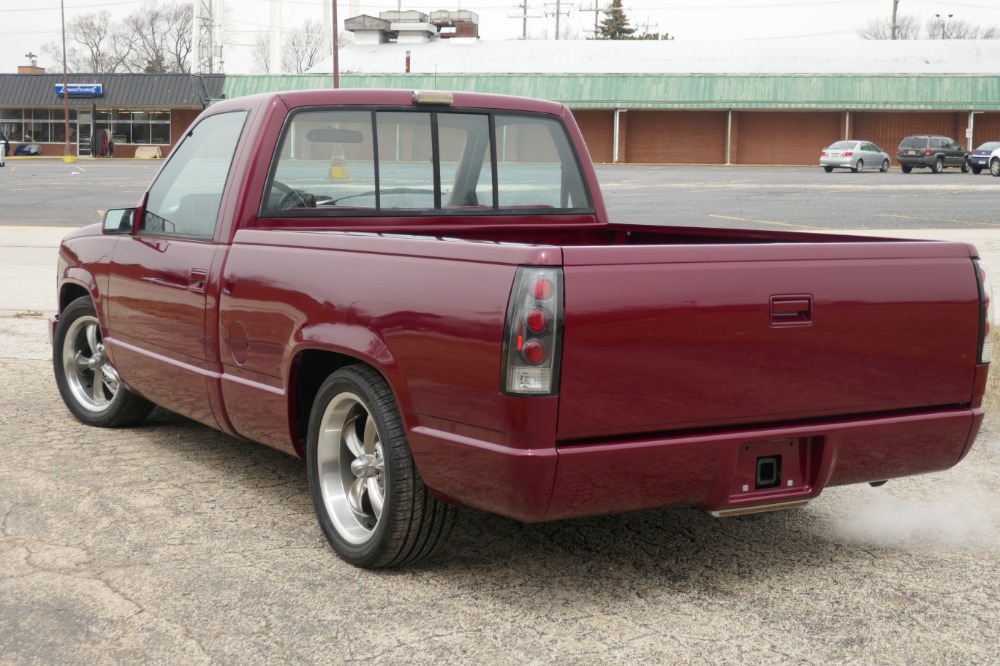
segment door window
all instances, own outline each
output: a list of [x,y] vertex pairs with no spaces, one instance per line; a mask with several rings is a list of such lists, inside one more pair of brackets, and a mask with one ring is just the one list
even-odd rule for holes
[[214,235],[219,210],[228,175],[247,114],[241,111],[218,114],[206,118],[189,131],[162,170],[150,189],[144,218],[141,225],[141,232],[209,238]]

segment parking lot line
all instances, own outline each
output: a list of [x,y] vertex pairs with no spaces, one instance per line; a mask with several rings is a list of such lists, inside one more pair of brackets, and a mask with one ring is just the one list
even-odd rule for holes
[[737,221],[780,226],[796,229],[804,229],[822,231],[833,231],[829,228],[787,223],[765,220],[745,218],[712,214],[707,215],[711,218]]

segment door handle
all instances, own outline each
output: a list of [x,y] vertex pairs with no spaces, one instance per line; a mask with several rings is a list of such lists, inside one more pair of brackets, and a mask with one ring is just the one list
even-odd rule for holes
[[189,290],[196,293],[204,293],[205,291],[208,275],[208,271],[203,269],[191,269],[190,274]]
[[813,316],[813,301],[812,296],[797,296],[771,296],[770,301],[770,322],[772,326],[807,326],[811,324]]

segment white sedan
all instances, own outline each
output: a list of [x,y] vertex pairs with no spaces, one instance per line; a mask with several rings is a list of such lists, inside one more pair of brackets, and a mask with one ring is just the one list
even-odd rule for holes
[[858,173],[863,171],[867,168],[876,168],[883,173],[889,170],[891,157],[872,142],[857,140],[842,140],[835,143],[821,151],[820,164],[828,174],[835,168],[846,168]]

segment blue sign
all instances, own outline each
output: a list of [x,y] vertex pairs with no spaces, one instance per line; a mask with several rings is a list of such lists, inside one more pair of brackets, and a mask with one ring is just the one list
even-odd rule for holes
[[[69,97],[99,97],[103,95],[103,84],[96,83],[90,84],[68,84],[67,88]],[[58,95],[64,95],[64,88],[63,84],[55,84],[55,93]]]

